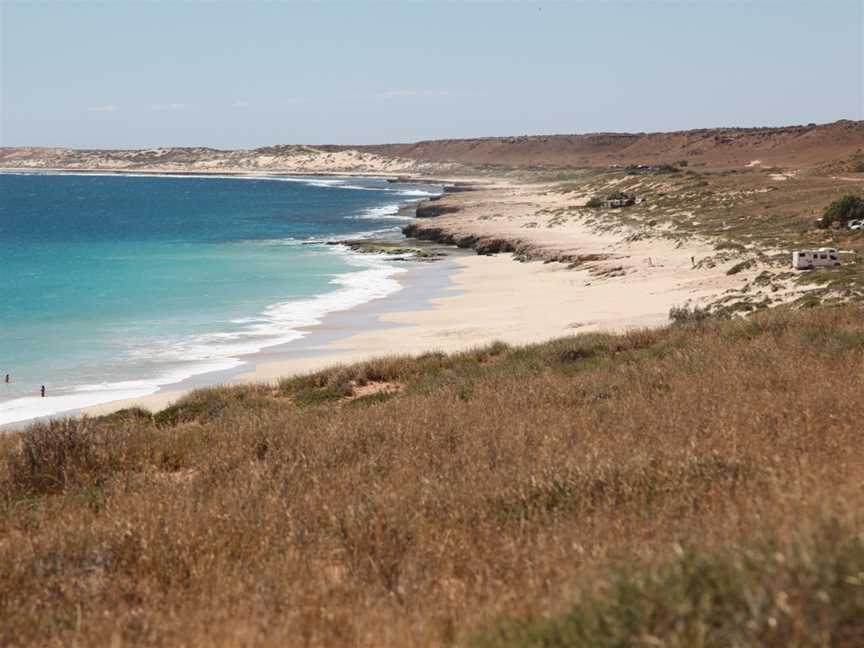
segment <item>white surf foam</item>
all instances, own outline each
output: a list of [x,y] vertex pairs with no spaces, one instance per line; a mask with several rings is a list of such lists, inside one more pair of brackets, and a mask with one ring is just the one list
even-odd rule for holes
[[304,337],[329,314],[350,309],[365,303],[386,297],[400,290],[403,286],[394,278],[405,270],[377,257],[358,254],[342,246],[326,246],[327,252],[342,255],[356,270],[336,275],[330,282],[335,289],[312,297],[272,304],[256,316],[234,320],[235,329],[172,340],[156,340],[130,351],[130,357],[140,363],[171,364],[175,367],[152,379],[80,385],[49,397],[24,397],[0,403],[0,425],[46,417],[119,400],[142,397],[155,393],[163,386],[177,383],[196,375],[234,368],[243,364],[242,356],[258,352],[266,348],[295,341]]
[[210,361],[258,352],[264,348],[297,340],[309,333],[303,329],[319,324],[327,314],[350,309],[361,304],[387,296],[401,289],[401,285],[394,277],[405,270],[375,257],[357,254],[341,246],[329,246],[332,253],[344,255],[349,264],[358,267],[356,271],[336,275],[330,282],[336,289],[313,297],[271,304],[256,316],[233,321],[237,329],[191,336],[161,345],[150,345],[135,352],[137,359],[162,362]]
[[414,218],[409,215],[400,215],[399,211],[403,204],[390,204],[379,207],[370,208],[365,210],[359,214],[347,217],[349,220],[411,220]]
[[428,197],[440,195],[441,194],[440,190],[439,192],[432,191],[417,189],[412,189],[404,190],[398,189],[394,191],[399,195],[403,196],[422,197]]
[[55,395],[18,398],[0,403],[0,425],[14,423],[53,416],[115,401],[144,397],[158,392],[162,386],[177,383],[195,375],[234,368],[244,363],[235,358],[223,358],[210,361],[191,364],[162,374],[150,380],[123,381],[81,385],[66,389]]
[[71,393],[58,396],[44,397],[25,397],[0,403],[0,425],[14,423],[56,415],[61,412],[65,412],[93,406],[113,401],[140,397],[152,394],[158,390],[158,386],[136,389],[122,389],[109,387],[98,392],[93,392],[85,394]]
[[[147,362],[176,363],[176,367],[150,380],[111,382],[76,386],[62,393],[45,397],[26,397],[0,402],[0,425],[51,416],[118,400],[141,397],[155,393],[163,386],[177,383],[196,375],[230,369],[244,364],[237,357],[261,351],[265,348],[298,340],[307,335],[306,328],[318,325],[327,314],[350,309],[366,302],[385,297],[401,289],[401,284],[393,277],[405,270],[375,257],[355,253],[342,246],[326,246],[326,252],[345,255],[347,261],[358,270],[338,275],[331,282],[337,289],[311,298],[273,304],[257,316],[234,320],[230,323],[241,327],[233,331],[216,332],[180,340],[157,342],[129,353],[134,359]],[[2,175],[56,175],[259,180],[302,183],[313,186],[379,191],[407,197],[432,196],[438,193],[424,190],[361,186],[352,178],[332,178],[212,174],[128,173],[33,170],[0,171]],[[360,220],[411,220],[397,214],[404,201],[371,208],[348,218]],[[393,228],[382,228],[345,235],[333,240],[372,238],[393,233]],[[250,241],[259,244],[301,245],[310,242],[287,238],[278,240]]]

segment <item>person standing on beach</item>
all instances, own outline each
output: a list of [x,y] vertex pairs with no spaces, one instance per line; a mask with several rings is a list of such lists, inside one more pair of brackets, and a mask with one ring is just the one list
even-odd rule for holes
[[42,385],[41,388],[41,397],[43,397],[44,398],[46,394],[46,389],[44,385]]
[[5,383],[8,384],[11,382],[11,375],[8,373],[6,373],[5,376]]

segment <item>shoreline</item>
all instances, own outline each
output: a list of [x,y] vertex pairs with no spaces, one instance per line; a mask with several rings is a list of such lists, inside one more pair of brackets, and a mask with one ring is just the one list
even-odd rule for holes
[[[297,327],[292,333],[298,334],[297,339],[286,341],[276,340],[256,351],[247,351],[238,355],[224,358],[223,368],[212,367],[183,376],[183,369],[171,382],[161,382],[162,379],[146,380],[152,384],[152,392],[142,383],[140,389],[131,388],[131,382],[139,382],[140,373],[116,383],[104,384],[101,393],[81,394],[74,392],[49,394],[48,402],[29,403],[27,397],[11,398],[7,417],[14,419],[0,423],[0,432],[25,427],[34,422],[86,413],[92,408],[112,407],[114,403],[130,401],[162,402],[165,393],[183,393],[190,389],[219,383],[222,376],[230,377],[243,370],[258,354],[289,345],[302,345],[307,338],[335,314],[354,310],[358,305],[340,306],[334,303],[317,321]],[[309,241],[317,245],[335,245],[333,252],[342,251],[358,260],[359,268],[348,270],[348,274],[363,272],[366,265],[389,267],[388,278],[393,285],[386,295],[375,295],[373,290],[359,306],[388,300],[393,294],[403,292],[407,281],[402,277],[411,276],[411,266],[429,265],[421,260],[412,263],[405,255],[369,254],[359,243],[366,240],[372,233],[365,231],[344,235],[345,240],[327,239]],[[392,240],[400,243],[404,240],[398,220],[376,234],[376,239],[382,242]],[[413,212],[422,199],[417,197],[407,199],[399,196],[399,213]],[[400,185],[409,186],[413,182],[400,182],[391,189],[399,194]],[[76,171],[62,170],[63,175],[87,175]],[[15,409],[19,415],[33,414],[21,420],[15,420]],[[350,178],[338,173],[333,176],[350,182]],[[333,294],[339,290],[323,293],[315,298]],[[300,178],[314,182],[313,178],[304,175]],[[369,176],[381,181],[388,180],[377,176]],[[424,197],[441,194],[425,193]],[[260,175],[249,178],[266,178]],[[429,249],[428,243],[420,245]],[[439,185],[434,191],[443,190]]]
[[257,366],[275,362],[288,363],[302,371],[305,367],[316,368],[330,365],[329,344],[338,345],[339,341],[370,329],[391,329],[400,326],[379,321],[380,315],[407,310],[412,312],[432,308],[430,298],[443,295],[450,287],[450,275],[457,270],[450,256],[433,261],[403,261],[405,269],[394,277],[401,287],[395,292],[348,308],[327,313],[319,323],[302,326],[295,329],[303,335],[297,339],[268,346],[254,352],[242,354],[235,357],[239,364],[233,367],[194,374],[176,382],[160,385],[154,393],[112,400],[92,405],[67,409],[48,415],[0,424],[0,433],[23,429],[34,423],[83,415],[96,416],[110,413],[128,407],[140,407],[154,411],[164,408],[192,390],[208,387],[249,383],[247,376],[258,375]]
[[254,353],[236,356],[243,363],[236,367],[220,371],[197,374],[177,383],[164,386],[154,394],[136,398],[122,399],[65,413],[66,417],[79,414],[98,416],[129,407],[140,407],[153,411],[165,408],[192,390],[220,385],[238,385],[281,378],[282,374],[264,379],[269,373],[260,369],[275,364],[286,369],[285,376],[312,371],[332,365],[342,343],[353,336],[374,330],[385,331],[401,327],[381,319],[385,314],[400,312],[404,309],[413,312],[434,308],[430,301],[452,289],[450,277],[457,269],[451,257],[442,259],[433,263],[411,262],[405,273],[399,276],[400,290],[388,296],[372,300],[345,310],[331,312],[318,324],[299,328],[305,335],[297,340],[264,348]]
[[[397,295],[338,313],[311,332],[302,345],[273,348],[254,354],[244,366],[231,371],[233,380],[226,384],[272,383],[278,379],[391,355],[415,355],[428,352],[458,352],[500,341],[513,345],[529,344],[587,332],[616,332],[665,326],[670,308],[689,300],[696,301],[718,295],[717,272],[694,270],[691,276],[676,276],[678,268],[652,267],[623,281],[617,276],[599,277],[589,268],[540,261],[518,262],[509,254],[484,255],[455,250],[453,255],[430,266],[447,273],[447,283],[421,300],[411,299],[411,282]],[[189,390],[160,393],[149,399],[132,399],[85,410],[88,415],[100,415],[134,405],[161,410]],[[414,278],[429,274],[425,268],[416,268]],[[357,326],[357,315],[366,316],[366,325]],[[730,278],[725,285],[740,283],[745,278]],[[204,385],[188,385],[190,389]]]
[[757,275],[757,269],[727,272],[737,261],[719,259],[712,241],[695,237],[685,240],[655,236],[620,225],[601,232],[578,216],[567,218],[561,214],[584,204],[585,197],[553,194],[546,185],[520,185],[501,180],[470,192],[453,192],[423,202],[416,218],[401,228],[406,236],[464,249],[468,252],[454,258],[453,291],[432,299],[432,309],[383,313],[380,321],[401,327],[385,333],[379,328],[358,332],[336,345],[331,344],[317,361],[300,364],[275,360],[243,375],[248,382],[264,381],[339,364],[357,362],[385,355],[414,354],[432,351],[455,352],[500,341],[510,344],[528,344],[585,332],[614,332],[667,325],[671,308],[689,304],[703,304],[743,289]]
[[[739,288],[753,278],[753,270],[730,276],[723,264],[707,267],[694,262],[716,254],[710,242],[701,240],[682,241],[636,236],[626,228],[600,232],[577,219],[560,220],[562,205],[579,205],[579,197],[552,195],[542,186],[520,185],[500,180],[471,192],[456,191],[419,203],[434,213],[414,219],[401,228],[403,236],[434,241],[454,249],[454,256],[432,265],[447,269],[447,283],[418,302],[404,299],[413,292],[410,280],[394,295],[330,315],[300,340],[239,358],[245,364],[216,374],[233,384],[262,382],[387,355],[414,354],[432,351],[455,352],[500,341],[510,344],[527,344],[584,332],[617,331],[666,325],[670,308],[687,303],[702,303]],[[163,387],[153,395],[116,401],[64,414],[102,415],[132,405],[158,411],[192,389],[215,384],[213,372]],[[411,277],[426,271],[418,267]]]

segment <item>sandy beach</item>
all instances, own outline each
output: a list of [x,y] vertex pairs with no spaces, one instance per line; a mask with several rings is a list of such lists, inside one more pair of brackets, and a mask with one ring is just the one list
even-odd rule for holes
[[[427,205],[458,205],[460,211],[432,218],[415,219],[414,226],[456,237],[470,236],[482,242],[506,240],[519,250],[484,256],[463,250],[438,265],[437,273],[446,275],[439,286],[412,301],[417,279],[407,278],[400,311],[386,299],[366,305],[367,318],[342,325],[337,336],[329,335],[326,321],[317,333],[289,345],[244,358],[248,364],[229,375],[198,377],[195,382],[166,388],[151,396],[111,403],[87,409],[86,414],[99,415],[134,405],[156,411],[172,403],[196,385],[223,383],[272,382],[284,377],[386,355],[457,351],[501,341],[511,344],[526,344],[578,333],[663,326],[673,306],[705,303],[727,291],[740,288],[753,278],[753,270],[728,276],[728,264],[699,264],[700,260],[717,254],[710,242],[694,239],[684,242],[670,238],[635,236],[633,230],[623,227],[601,232],[584,221],[577,211],[568,216],[560,210],[583,205],[585,197],[552,193],[541,185],[521,185],[499,182],[477,191],[451,194]],[[417,264],[415,277],[432,271],[436,264]]]
[[538,262],[516,263],[509,255],[461,257],[454,261],[458,268],[452,277],[452,295],[432,300],[433,309],[382,315],[380,321],[385,324],[397,324],[398,328],[370,329],[316,350],[324,353],[306,360],[263,362],[241,377],[250,382],[275,379],[281,376],[319,369],[338,363],[348,363],[386,354],[415,354],[428,351],[453,352],[500,341],[512,344],[525,344],[590,331],[616,331],[664,325],[668,320],[668,311],[674,305],[715,294],[716,289],[701,272],[683,280],[668,267],[661,277],[648,272],[627,282],[598,279],[585,270],[569,270],[563,265]]
[[[392,354],[413,355],[431,351],[454,352],[502,341],[509,344],[527,344],[585,332],[614,332],[667,325],[671,307],[709,304],[730,295],[748,294],[761,299],[768,290],[773,301],[802,292],[789,284],[758,287],[759,264],[729,273],[741,256],[717,251],[716,241],[634,221],[620,210],[587,208],[591,192],[614,193],[621,179],[613,177],[591,187],[561,192],[559,184],[521,181],[501,175],[459,175],[452,178],[442,174],[436,181],[452,188],[446,193],[417,204],[417,216],[403,227],[408,243],[422,239],[449,251],[446,261],[410,263],[411,270],[398,277],[404,288],[396,297],[374,300],[350,311],[333,313],[299,340],[239,358],[244,364],[232,370],[197,375],[148,395],[61,413],[99,415],[134,406],[158,412],[194,389],[213,385],[274,382],[281,378]],[[636,185],[636,191],[665,190],[662,176],[647,176]],[[431,176],[413,175],[415,182],[431,182]],[[6,425],[3,429],[24,428],[28,421]]]

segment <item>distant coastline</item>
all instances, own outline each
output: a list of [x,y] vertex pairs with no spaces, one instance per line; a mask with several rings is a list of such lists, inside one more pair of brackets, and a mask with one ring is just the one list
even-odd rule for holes
[[0,147],[0,169],[39,168],[61,169],[249,172],[403,174],[446,177],[475,173],[479,167],[490,166],[499,170],[536,168],[601,168],[613,165],[675,163],[685,159],[693,166],[717,168],[740,167],[755,159],[767,166],[812,166],[842,159],[864,148],[864,121],[843,119],[829,123],[750,128],[720,127],[645,133],[607,132],[546,135],[529,135],[433,140],[406,143],[363,145],[277,145],[248,149],[223,150],[206,147],[158,147],[146,149],[74,149],[58,147]]

